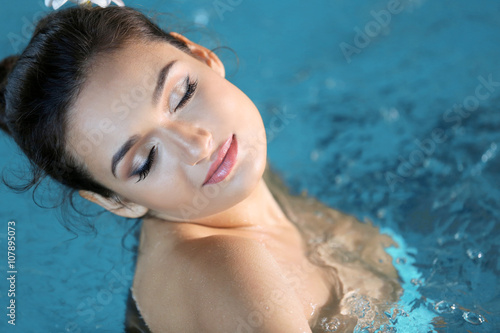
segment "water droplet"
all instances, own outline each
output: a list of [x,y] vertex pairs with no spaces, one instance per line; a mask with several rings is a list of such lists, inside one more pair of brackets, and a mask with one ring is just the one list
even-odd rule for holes
[[316,211],[315,210],[314,215],[319,218],[323,218],[324,217],[324,213],[321,211]]
[[436,312],[440,313],[452,313],[456,309],[456,305],[455,304],[444,301],[441,301],[437,303],[434,308],[435,308]]
[[479,325],[483,323],[485,320],[483,316],[482,315],[471,312],[464,312],[462,316],[464,319],[466,321],[471,324],[475,325]]
[[314,237],[316,238],[309,239],[308,242],[309,245],[316,245],[324,243],[325,241],[323,237]]

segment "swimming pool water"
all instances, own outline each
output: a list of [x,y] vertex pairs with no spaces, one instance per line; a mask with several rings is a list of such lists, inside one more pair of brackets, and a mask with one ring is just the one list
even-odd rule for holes
[[[269,160],[296,193],[305,191],[334,207],[363,219],[369,219],[405,244],[406,252],[393,252],[394,259],[403,274],[415,277],[405,282],[405,294],[400,303],[404,311],[393,318],[393,332],[428,332],[429,314],[434,317],[432,329],[438,332],[500,332],[499,250],[500,244],[500,64],[500,3],[489,1],[444,1],[405,0],[395,7],[395,0],[316,1],[210,0],[172,1],[130,0],[125,3],[148,12],[171,12],[189,27],[198,24],[198,29],[175,27],[194,39],[213,46],[230,46],[239,57],[239,65],[230,51],[222,50],[221,55],[227,62],[231,80],[253,100],[263,115],[269,141]],[[76,239],[57,223],[58,210],[41,209],[32,202],[30,193],[18,195],[1,186],[0,191],[0,242],[1,246],[0,273],[7,278],[6,236],[8,220],[16,220],[16,255],[16,327],[9,326],[4,313],[0,322],[1,332],[121,332],[127,291],[132,279],[133,253],[122,248],[121,238],[131,221],[116,220],[106,213],[96,218],[97,236],[80,235]],[[30,23],[44,11],[42,1],[22,1],[3,3],[0,12],[0,54],[1,58],[20,50],[32,28]],[[0,168],[16,169],[25,162],[10,140],[3,133],[0,137]],[[7,305],[7,279],[1,278],[0,301],[4,310]]]

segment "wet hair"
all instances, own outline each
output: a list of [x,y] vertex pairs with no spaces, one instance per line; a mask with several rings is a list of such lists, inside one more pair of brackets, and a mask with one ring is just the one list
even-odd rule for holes
[[40,20],[28,45],[21,55],[11,56],[0,62],[0,128],[11,136],[29,160],[31,176],[29,181],[22,185],[7,185],[17,191],[25,191],[33,187],[37,188],[41,181],[49,176],[70,190],[72,196],[76,190],[88,190],[119,201],[118,197],[112,191],[95,181],[84,165],[67,146],[68,115],[88,77],[91,68],[100,57],[117,50],[131,42],[148,42],[163,41],[189,53],[187,45],[161,29],[140,12],[132,8],[115,6],[106,8],[79,6],[53,12]]

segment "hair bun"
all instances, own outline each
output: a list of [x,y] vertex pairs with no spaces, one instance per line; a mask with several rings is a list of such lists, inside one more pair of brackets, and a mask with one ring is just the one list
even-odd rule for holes
[[6,122],[5,105],[6,107],[5,94],[5,88],[7,81],[9,75],[17,62],[18,56],[9,56],[0,62],[0,128],[5,131],[9,132]]

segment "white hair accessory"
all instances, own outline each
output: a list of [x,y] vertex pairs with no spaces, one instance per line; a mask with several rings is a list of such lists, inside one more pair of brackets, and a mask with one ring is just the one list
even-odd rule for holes
[[[122,0],[70,0],[72,2],[81,5],[90,4],[94,3],[101,7],[105,7],[109,6],[112,2],[119,6],[124,6],[124,4]],[[45,5],[48,7],[53,7],[54,10],[56,10],[62,6],[62,5],[68,1],[68,0],[45,0]]]

